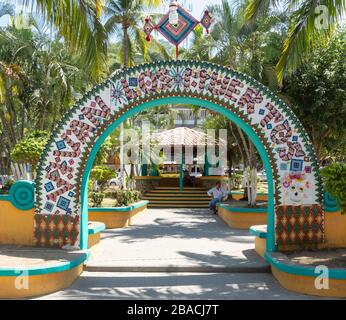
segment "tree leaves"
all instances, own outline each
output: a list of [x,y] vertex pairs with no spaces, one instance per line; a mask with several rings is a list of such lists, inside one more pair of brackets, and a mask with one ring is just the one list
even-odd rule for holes
[[324,168],[320,171],[325,183],[325,188],[330,195],[336,198],[341,209],[341,214],[346,214],[346,187],[345,189],[346,183],[346,164],[334,163]]

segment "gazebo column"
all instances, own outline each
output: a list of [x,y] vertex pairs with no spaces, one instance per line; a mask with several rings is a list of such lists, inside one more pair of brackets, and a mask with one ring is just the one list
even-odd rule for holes
[[147,164],[141,164],[141,175],[143,176],[147,176],[148,172],[148,168]]
[[205,157],[204,172],[205,176],[209,176],[209,170],[211,166],[208,160],[208,157],[206,152]]
[[179,185],[180,191],[183,191],[183,155],[182,152],[180,156],[179,171]]

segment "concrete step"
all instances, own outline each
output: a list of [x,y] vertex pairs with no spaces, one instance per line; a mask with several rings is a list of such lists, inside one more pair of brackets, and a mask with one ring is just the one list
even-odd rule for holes
[[208,201],[210,201],[210,197],[202,196],[176,196],[176,195],[169,197],[153,195],[152,195],[147,194],[142,197],[143,200],[164,200],[168,199],[172,200],[176,200],[181,201],[179,200],[185,201],[194,200],[199,201],[203,200]]
[[206,195],[207,193],[207,191],[199,191],[185,190],[181,191],[177,190],[156,190],[154,189],[147,192],[158,194],[189,194],[193,195],[195,194]]
[[153,208],[193,208],[207,208],[209,203],[210,199],[207,195],[207,191],[203,188],[198,188],[190,187],[184,188],[181,192],[179,187],[157,187],[149,191],[141,198],[144,200],[149,200],[148,208]]
[[252,266],[240,266],[242,265],[234,266],[224,266],[202,265],[198,266],[194,265],[190,266],[181,266],[177,265],[163,266],[123,266],[115,266],[99,265],[95,266],[91,265],[87,265],[84,267],[84,271],[95,272],[173,272],[180,272],[203,273],[270,273],[270,266],[263,264],[264,265]]
[[[155,187],[154,191],[155,190],[180,190],[180,188],[178,187]],[[199,187],[183,187],[184,190],[205,190],[205,188]]]
[[208,204],[189,204],[173,203],[169,204],[155,203],[149,203],[148,206],[148,208],[208,208]]
[[209,200],[205,201],[207,200],[202,201],[198,200],[197,201],[193,200],[184,201],[180,200],[179,201],[168,199],[164,199],[160,200],[157,200],[149,201],[149,205],[155,203],[159,203],[180,204],[204,204],[209,203]]

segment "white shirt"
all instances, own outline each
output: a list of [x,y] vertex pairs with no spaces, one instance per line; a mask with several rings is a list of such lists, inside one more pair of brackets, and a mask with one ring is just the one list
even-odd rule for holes
[[212,196],[213,198],[217,198],[221,199],[225,197],[227,194],[227,193],[221,186],[218,190],[217,187],[215,187],[211,189],[207,192],[209,196]]

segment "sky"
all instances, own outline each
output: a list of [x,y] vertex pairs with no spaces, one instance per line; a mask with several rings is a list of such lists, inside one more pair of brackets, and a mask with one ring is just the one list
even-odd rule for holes
[[[197,18],[197,19],[201,17],[204,11],[208,5],[215,4],[220,4],[222,0],[178,0],[178,3],[182,5],[191,12],[193,16]],[[0,19],[0,26],[6,26],[8,22],[8,16],[1,18]],[[167,4],[163,6],[162,11],[162,12],[166,12],[167,9],[168,11],[168,2],[170,1],[166,0]],[[16,6],[16,12],[20,12],[22,10],[22,6],[18,4]],[[19,1],[14,0],[10,2],[15,2],[20,3],[20,1]]]
[[199,18],[203,13],[207,6],[213,4],[220,4],[221,2],[221,0],[181,0],[177,2],[187,9],[191,10],[192,8],[192,15],[197,18]]

